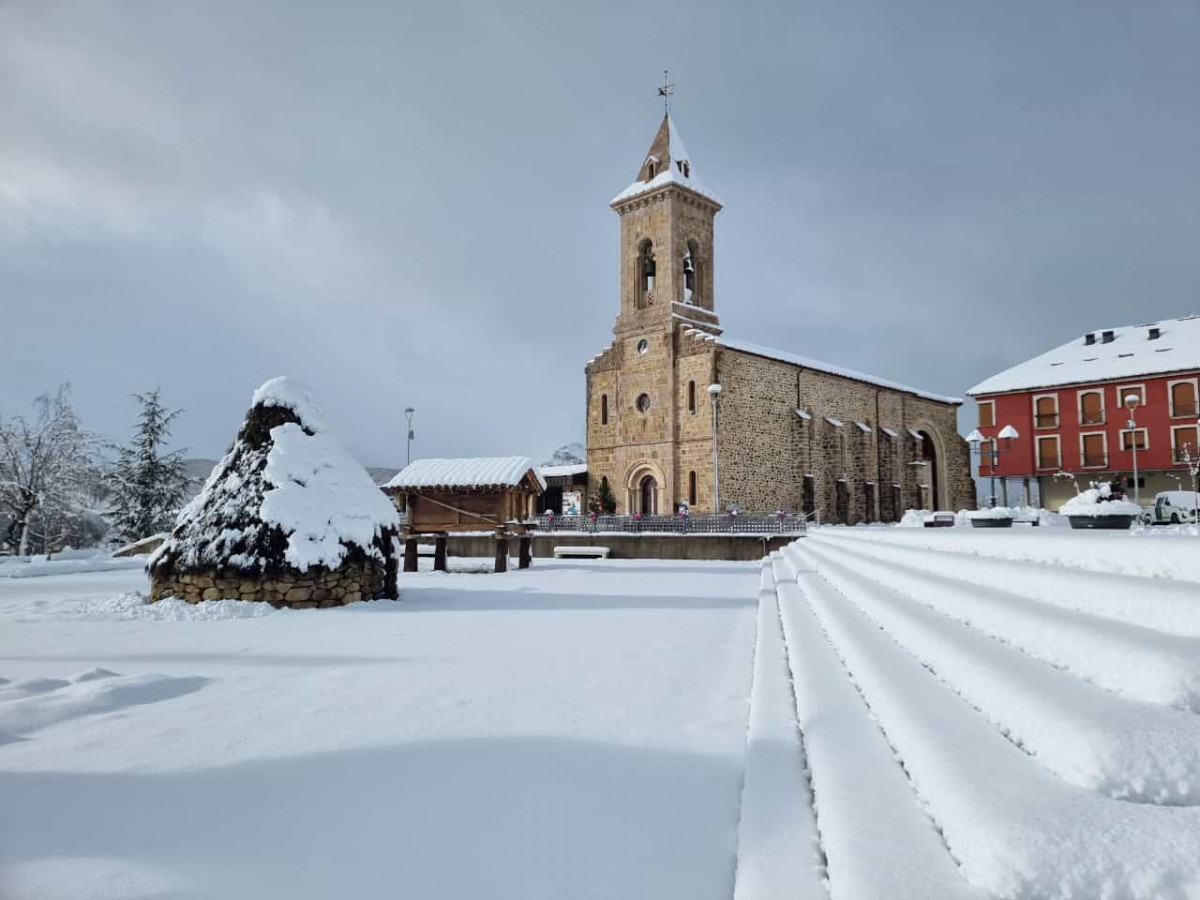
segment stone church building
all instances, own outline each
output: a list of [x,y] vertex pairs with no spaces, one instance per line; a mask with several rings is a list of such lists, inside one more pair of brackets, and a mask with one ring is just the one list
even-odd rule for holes
[[666,115],[633,183],[610,203],[620,218],[620,304],[611,345],[587,364],[587,469],[593,489],[606,477],[622,513],[670,513],[685,502],[697,514],[714,509],[714,470],[719,507],[751,512],[820,510],[823,522],[896,521],[906,508],[959,509],[975,506],[968,447],[957,432],[958,398],[944,397],[807,358],[732,339],[720,327],[714,299],[714,218],[723,205],[700,184],[672,119]]

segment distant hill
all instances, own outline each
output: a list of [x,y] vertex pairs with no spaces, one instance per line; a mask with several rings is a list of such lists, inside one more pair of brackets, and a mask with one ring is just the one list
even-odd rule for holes
[[550,466],[562,466],[582,464],[586,462],[586,448],[580,442],[571,442],[555,450],[550,459],[544,461],[541,465]]
[[[189,496],[193,496],[200,491],[218,460],[203,458],[189,458],[184,460],[184,465],[189,481]],[[376,483],[382,485],[391,479],[400,469],[392,467],[364,467]]]

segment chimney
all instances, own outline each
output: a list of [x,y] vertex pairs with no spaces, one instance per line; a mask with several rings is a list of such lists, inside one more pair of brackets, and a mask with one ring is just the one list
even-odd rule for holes
[[1159,339],[1161,335],[1161,331],[1159,327],[1150,327],[1148,334],[1148,340],[1155,340]]
[[1088,333],[1084,335],[1085,341],[1085,345],[1091,345],[1095,344],[1096,340],[1095,333]]
[[1114,341],[1115,337],[1114,331],[1110,330],[1102,331],[1102,343],[1110,343]]

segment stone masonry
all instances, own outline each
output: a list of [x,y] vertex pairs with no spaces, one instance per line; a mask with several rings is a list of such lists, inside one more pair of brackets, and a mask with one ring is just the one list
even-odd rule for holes
[[587,435],[589,482],[594,486],[607,477],[621,512],[670,512],[686,501],[696,513],[713,510],[713,410],[708,385],[720,384],[718,426],[720,501],[748,512],[819,511],[823,521],[895,521],[906,508],[960,509],[974,506],[967,445],[957,433],[957,402],[932,399],[919,392],[849,377],[789,360],[723,345],[713,297],[713,220],[722,205],[689,181],[651,182],[651,169],[690,163],[670,144],[675,134],[665,118],[635,184],[611,204],[621,219],[621,295],[613,343],[587,364]]
[[369,560],[361,563],[346,563],[339,570],[311,569],[303,573],[287,571],[259,578],[238,574],[215,572],[183,572],[154,578],[151,591],[152,602],[173,596],[191,603],[221,599],[233,599],[268,602],[272,607],[309,608],[323,608],[345,605],[362,600],[380,599],[385,596],[385,566]]

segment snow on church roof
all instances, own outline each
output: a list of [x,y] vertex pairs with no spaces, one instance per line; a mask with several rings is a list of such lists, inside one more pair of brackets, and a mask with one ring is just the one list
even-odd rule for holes
[[1088,344],[1086,334],[986,379],[969,390],[967,395],[975,396],[1081,383],[1121,379],[1178,371],[1200,369],[1200,316],[1190,315],[1139,325],[1100,329],[1090,332],[1094,343]]
[[547,484],[530,457],[518,456],[508,457],[478,458],[433,458],[416,460],[404,468],[384,486],[390,488],[461,488],[516,487],[522,483],[526,475],[532,471],[543,491]]
[[646,162],[654,161],[656,168],[665,161],[665,167],[651,178],[647,166],[643,164],[638,179],[610,201],[610,205],[615,205],[645,193],[673,184],[682,186],[711,200],[719,205],[721,201],[715,194],[705,188],[695,176],[693,163],[669,113],[660,127],[650,151],[647,155]]
[[964,401],[960,398],[931,393],[913,387],[868,375],[857,371],[797,355],[721,335],[715,339],[719,345],[730,349],[784,362],[875,385],[884,388],[912,394],[919,397],[943,403],[960,404]]

